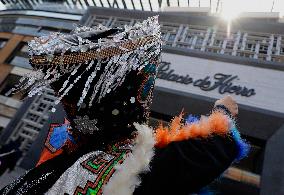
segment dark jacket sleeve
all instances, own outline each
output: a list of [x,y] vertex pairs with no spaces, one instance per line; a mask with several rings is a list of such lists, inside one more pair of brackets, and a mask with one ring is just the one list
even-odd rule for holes
[[216,136],[218,135],[205,139],[194,139],[177,142],[173,142],[164,148],[155,150],[155,155],[151,163],[151,171],[146,174],[141,175],[142,183],[135,191],[134,195],[140,195],[144,194],[151,195],[151,194],[155,195],[160,194],[165,195],[169,194],[186,195],[193,193],[199,190],[210,183],[217,178],[227,169],[237,156],[237,147],[235,141],[229,136]]
[[41,195],[45,193],[57,180],[64,172],[67,169],[83,154],[77,153],[70,155],[65,154],[67,153],[63,153],[63,154],[55,157],[30,170],[25,174],[12,182],[12,183],[0,190],[0,195],[13,195],[17,194],[26,195]]

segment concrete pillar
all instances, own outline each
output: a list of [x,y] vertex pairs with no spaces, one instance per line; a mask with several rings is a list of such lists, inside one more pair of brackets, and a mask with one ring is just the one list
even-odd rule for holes
[[208,28],[204,38],[203,41],[201,49],[201,51],[205,51],[207,43],[208,42],[211,31],[211,30],[212,29]]
[[280,55],[281,45],[282,36],[281,38],[280,34],[277,38],[276,48],[275,55]]
[[187,36],[189,27],[187,25],[183,31],[182,35],[181,36],[181,42],[185,42],[186,36]]
[[224,40],[222,46],[222,48],[220,52],[220,54],[224,54],[227,44],[227,41],[229,40],[225,39]]
[[194,36],[190,49],[195,49],[195,47],[197,40],[197,36]]
[[274,35],[272,34],[269,39],[269,43],[267,51],[267,55],[266,59],[267,61],[271,61],[272,50],[274,41]]
[[261,43],[257,42],[255,48],[254,56],[253,57],[254,59],[258,59],[259,50],[260,46],[260,44]]
[[265,154],[262,173],[261,177],[260,194],[261,195],[277,195],[284,194],[284,157],[283,153],[284,149],[284,126],[280,127],[278,131],[277,131],[268,139],[265,150]]
[[172,45],[174,47],[176,47],[177,43],[177,42],[181,36],[182,32],[183,32],[184,26],[182,25],[180,25],[177,31],[174,41]]
[[217,29],[216,25],[213,30],[210,42],[210,44],[208,45],[213,46],[214,44],[215,38],[217,30]]
[[245,50],[246,43],[248,34],[246,33],[245,32],[242,39],[241,50]]
[[237,33],[237,36],[236,36],[234,44],[233,49],[232,55],[235,56],[237,55],[237,52],[240,40],[241,36],[241,32],[239,30]]

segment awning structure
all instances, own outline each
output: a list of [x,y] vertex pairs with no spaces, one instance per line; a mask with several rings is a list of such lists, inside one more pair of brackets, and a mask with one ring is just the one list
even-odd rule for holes
[[55,1],[45,0],[19,0],[15,2],[14,0],[0,0],[4,5],[6,9],[39,9],[43,7],[43,2],[46,8],[50,2],[52,4],[57,3],[66,7],[70,8],[85,9],[89,6],[102,7],[112,8],[129,9],[134,10],[153,11],[157,11],[163,6],[167,6],[180,7],[178,6],[188,7],[190,2],[189,0],[177,0],[173,1],[167,0],[148,0],[144,1],[140,0],[88,0],[59,0]]

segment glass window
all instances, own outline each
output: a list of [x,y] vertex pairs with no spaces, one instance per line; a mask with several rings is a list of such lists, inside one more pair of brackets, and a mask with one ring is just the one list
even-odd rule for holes
[[176,36],[176,34],[170,34],[169,39],[168,37],[168,41],[174,41]]
[[234,41],[230,40],[231,41],[228,41],[226,45],[226,49],[233,49],[234,45]]
[[[16,84],[18,84],[21,77],[17,75],[11,74],[9,74],[4,81],[0,86],[0,95],[6,95],[7,92],[14,87],[15,87]],[[11,97],[15,99],[19,99],[18,100],[22,98],[23,94],[21,93],[18,93],[14,94],[10,94],[9,97]]]
[[215,39],[214,42],[213,46],[214,44],[214,46],[221,47],[223,43],[223,40],[217,39]]
[[36,110],[36,111],[41,112],[43,112],[47,106],[47,104],[41,103],[40,103]]
[[39,118],[39,116],[34,114],[29,113],[27,116],[27,120],[28,119],[32,121],[37,122],[37,121]]
[[42,118],[39,123],[42,125],[44,125],[44,124],[46,121],[46,119]]
[[282,55],[284,55],[284,44],[282,48],[281,46],[280,53]]
[[267,54],[268,49],[268,45],[260,45],[259,52],[259,53],[266,54]]
[[7,41],[8,40],[2,39],[0,39],[0,49],[4,47]]
[[21,43],[23,44],[19,44],[19,45],[12,54],[6,61],[6,63],[8,63],[12,65],[29,69],[32,69],[31,65],[29,63],[28,47],[26,43]]
[[41,27],[39,31],[38,32],[42,35],[47,35],[53,32],[59,32],[60,30],[61,29],[50,27]]

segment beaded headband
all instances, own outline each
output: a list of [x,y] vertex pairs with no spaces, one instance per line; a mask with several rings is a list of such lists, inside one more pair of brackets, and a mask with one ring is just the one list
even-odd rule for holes
[[[29,42],[30,59],[30,63],[35,70],[21,78],[20,83],[14,88],[9,93],[28,90],[28,96],[32,96],[36,94],[41,94],[43,89],[61,78],[68,73],[68,78],[65,80],[57,94],[58,97],[54,104],[58,104],[68,93],[81,78],[83,74],[88,73],[84,88],[77,104],[79,108],[86,97],[87,93],[92,92],[88,103],[90,107],[94,102],[98,102],[109,93],[114,90],[124,82],[126,76],[132,71],[140,70],[150,63],[157,63],[160,55],[162,42],[160,36],[160,26],[158,22],[158,17],[154,16],[147,19],[132,26],[125,26],[124,29],[111,29],[101,25],[94,27],[78,27],[70,34],[55,33],[37,38]],[[92,90],[90,85],[96,76],[99,77]],[[79,73],[78,69],[85,66],[85,70]],[[96,75],[99,71],[103,71],[100,75]]]

